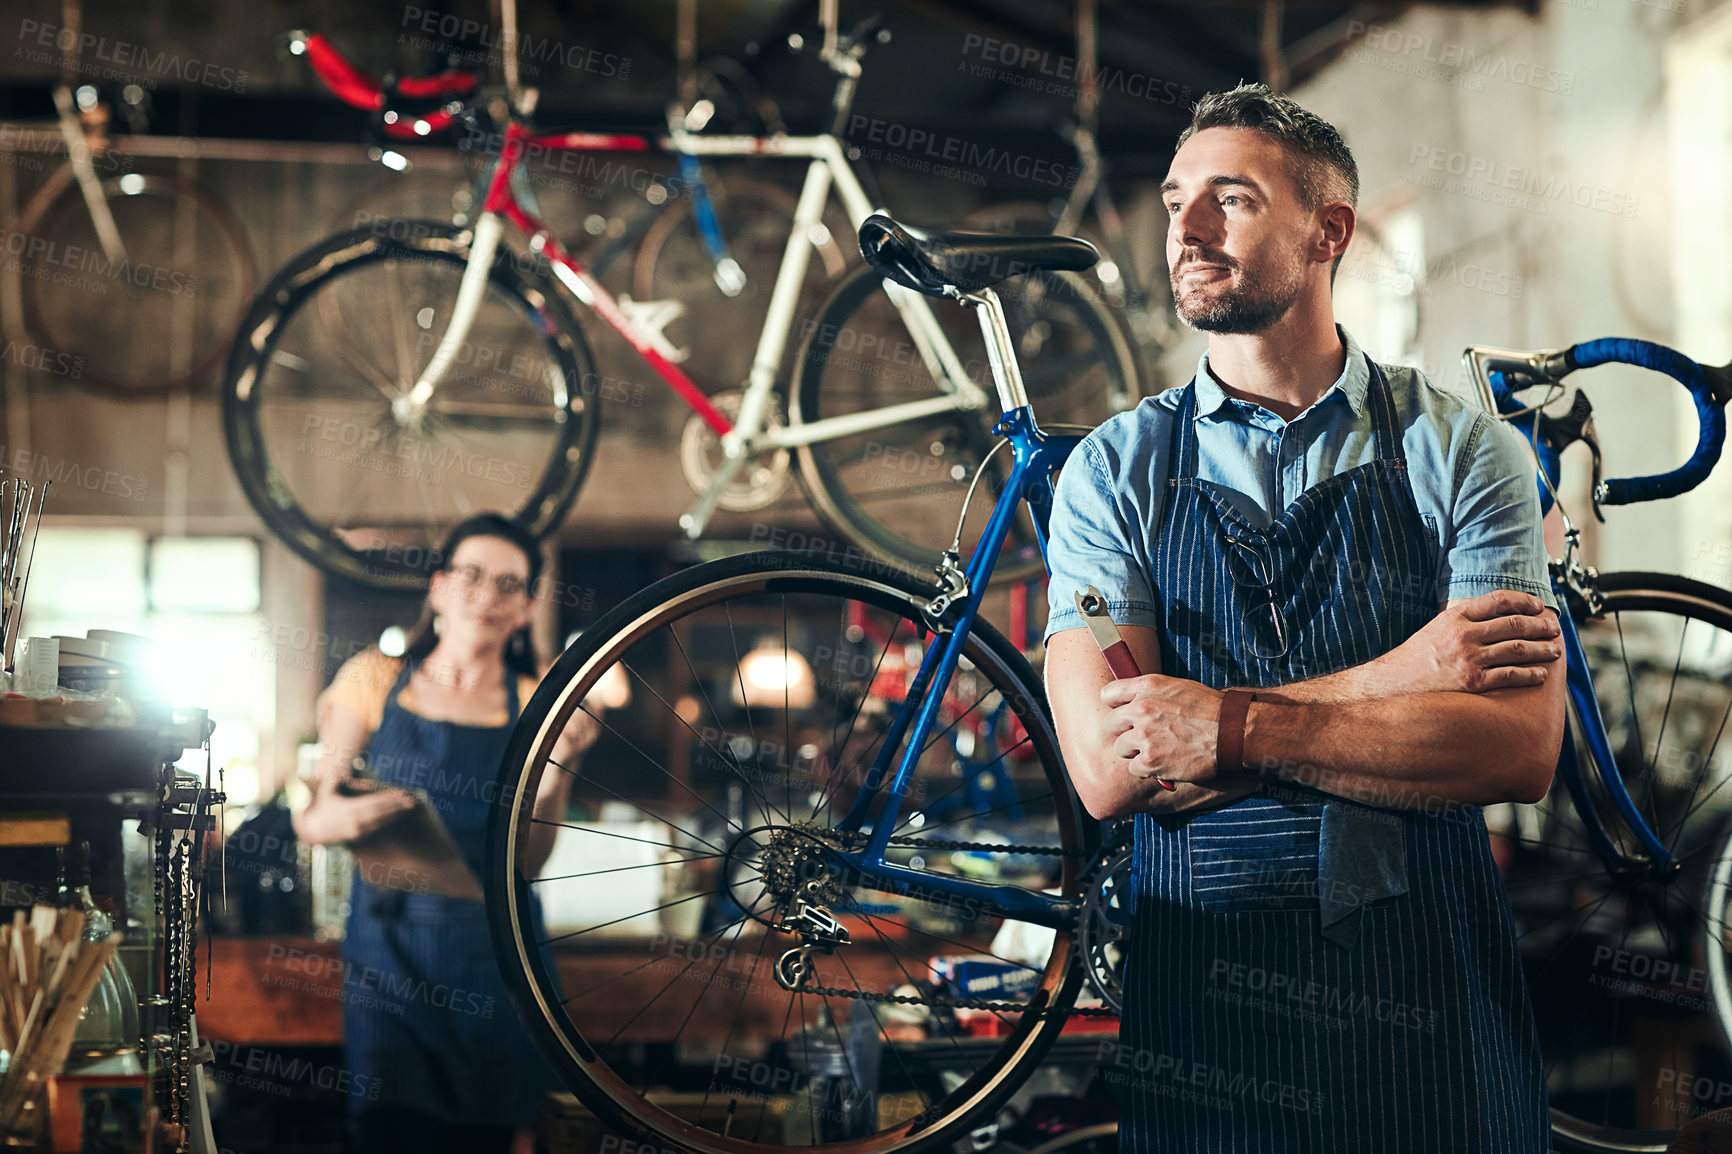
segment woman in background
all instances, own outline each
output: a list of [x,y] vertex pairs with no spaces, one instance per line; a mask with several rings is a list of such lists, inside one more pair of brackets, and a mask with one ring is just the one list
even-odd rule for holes
[[[477,878],[484,876],[486,831],[496,792],[495,777],[520,710],[540,678],[528,631],[542,558],[535,538],[507,518],[487,513],[461,522],[446,538],[415,636],[400,660],[371,649],[347,661],[318,702],[318,728],[323,751],[310,803],[294,816],[297,835],[308,844],[348,843],[377,832],[412,809],[424,793]],[[345,1062],[359,1089],[350,1101],[358,1147],[367,1154],[438,1151],[530,1151],[540,1098],[557,1084],[517,1018],[495,960],[481,900],[392,887],[404,878],[365,878],[357,871],[343,949]],[[597,737],[600,726],[580,709],[556,745],[554,761],[567,768]],[[573,773],[548,772],[540,783],[534,813],[555,822],[563,818]],[[525,870],[533,877],[550,853],[555,826],[538,824],[532,827]]]

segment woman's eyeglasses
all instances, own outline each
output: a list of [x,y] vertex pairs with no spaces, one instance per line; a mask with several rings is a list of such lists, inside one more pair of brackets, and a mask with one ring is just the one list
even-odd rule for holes
[[528,591],[528,584],[523,577],[511,573],[492,575],[479,565],[470,564],[452,567],[449,572],[466,585],[477,588],[490,579],[494,588],[502,598],[509,598],[524,594]]
[[[1243,538],[1227,537],[1228,543],[1233,547],[1227,567],[1235,584],[1251,592],[1253,598],[1243,611],[1244,641],[1246,649],[1258,659],[1271,660],[1287,656],[1292,644],[1273,588],[1271,565],[1256,542]],[[1243,564],[1233,564],[1235,557]]]

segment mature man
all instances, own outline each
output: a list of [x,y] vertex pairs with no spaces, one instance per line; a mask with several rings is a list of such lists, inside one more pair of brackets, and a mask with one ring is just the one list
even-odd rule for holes
[[[1173,294],[1180,319],[1210,336],[1194,380],[1106,423],[1086,440],[1063,472],[1053,516],[1047,680],[1064,753],[1080,797],[1097,818],[1135,815],[1135,908],[1120,1077],[1130,1082],[1120,1139],[1130,1151],[1509,1152],[1549,1149],[1546,1089],[1510,915],[1478,805],[1543,796],[1562,740],[1565,680],[1531,469],[1515,434],[1409,369],[1376,365],[1332,319],[1331,277],[1354,234],[1358,178],[1354,160],[1334,127],[1259,85],[1202,99],[1163,184]],[[1102,592],[1145,676],[1115,681],[1072,605],[1073,592],[1091,583]]]

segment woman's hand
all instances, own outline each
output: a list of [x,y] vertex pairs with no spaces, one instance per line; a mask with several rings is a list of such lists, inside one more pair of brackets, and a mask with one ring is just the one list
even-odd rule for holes
[[308,844],[347,843],[377,831],[411,810],[417,799],[407,791],[354,777],[352,764],[372,734],[365,722],[346,706],[328,702],[320,711],[319,734],[323,752],[308,804],[293,814],[292,820],[298,839]]
[[378,785],[363,779],[352,779],[334,785],[324,803],[324,820],[335,841],[352,842],[365,837],[394,822],[417,804],[416,796],[403,789]]

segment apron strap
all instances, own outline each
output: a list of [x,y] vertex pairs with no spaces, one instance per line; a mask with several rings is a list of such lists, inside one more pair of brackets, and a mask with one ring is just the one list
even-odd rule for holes
[[1377,459],[1385,461],[1406,461],[1397,431],[1398,424],[1392,393],[1385,375],[1374,360],[1365,357],[1370,373],[1366,401],[1372,419]]
[[1196,388],[1194,379],[1184,389],[1173,427],[1170,454],[1173,463],[1169,475],[1170,481],[1186,481],[1195,479],[1198,471],[1198,451],[1195,430]]

